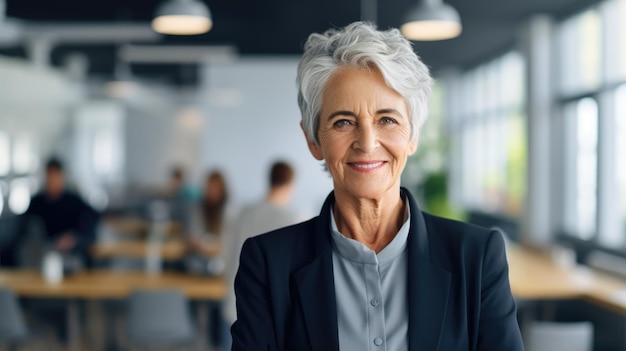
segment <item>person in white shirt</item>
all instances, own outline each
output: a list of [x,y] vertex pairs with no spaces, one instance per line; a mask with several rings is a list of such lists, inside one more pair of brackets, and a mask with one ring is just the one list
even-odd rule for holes
[[263,199],[253,204],[243,207],[233,226],[233,230],[223,237],[223,254],[225,266],[225,275],[228,291],[223,310],[225,320],[229,326],[235,321],[236,317],[235,299],[233,290],[234,280],[238,267],[239,254],[244,241],[250,237],[283,227],[297,223],[305,219],[302,215],[292,209],[290,205],[294,190],[294,180],[295,176],[293,168],[285,161],[275,161],[272,166],[269,173],[269,190]]

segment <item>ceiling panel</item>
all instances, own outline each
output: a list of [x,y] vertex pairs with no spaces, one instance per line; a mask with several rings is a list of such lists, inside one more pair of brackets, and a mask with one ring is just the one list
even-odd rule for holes
[[[240,55],[299,55],[309,33],[322,31],[332,26],[342,26],[361,18],[361,0],[204,0],[211,10],[214,21],[213,30],[204,35],[184,37],[163,36],[159,42],[165,45],[189,44],[196,45],[235,45]],[[447,0],[459,10],[464,27],[462,35],[455,39],[439,42],[415,44],[416,51],[432,69],[437,70],[452,66],[465,67],[512,46],[518,32],[519,25],[532,14],[545,13],[561,16],[596,2],[592,0]],[[73,23],[80,22],[134,22],[148,24],[160,0],[6,0],[7,16],[35,22]],[[63,55],[72,52],[82,52],[90,57],[90,72],[103,74],[112,73],[117,47],[123,43],[113,43],[109,46],[95,45],[70,46],[59,43],[52,52],[52,62],[60,65],[63,61]],[[417,0],[362,0],[377,3],[377,22],[381,28],[399,27],[403,16]],[[189,72],[187,68],[163,68],[161,74],[179,75],[179,71]],[[24,53],[17,47],[0,47],[0,54]],[[154,69],[139,69],[144,74],[156,74]]]

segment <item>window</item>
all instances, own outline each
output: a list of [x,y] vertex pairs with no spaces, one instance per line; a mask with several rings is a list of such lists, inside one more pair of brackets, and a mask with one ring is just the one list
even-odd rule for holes
[[560,75],[560,91],[565,94],[571,94],[596,89],[600,83],[601,71],[601,54],[602,32],[601,27],[602,23],[599,11],[595,9],[590,9],[563,22],[559,29],[560,55],[559,61]]
[[15,214],[21,214],[25,212],[28,208],[30,201],[31,193],[29,185],[29,178],[17,178],[12,180],[10,184],[10,192],[8,202],[9,209]]
[[2,181],[0,181],[0,215],[2,215],[4,207],[4,196],[6,191],[5,190],[5,183]]
[[[9,175],[11,169],[10,158],[10,143],[9,139],[8,134],[4,132],[0,132],[0,177]],[[0,208],[0,214],[1,212],[1,206]]]
[[447,190],[445,182],[446,167],[444,154],[446,150],[447,140],[442,131],[442,121],[445,95],[447,90],[444,83],[439,81],[434,84],[428,104],[429,108],[429,117],[419,132],[419,145],[416,153],[409,158],[402,176],[402,185],[419,190],[422,196],[424,209],[438,215],[448,217],[455,217],[456,215],[450,207],[447,198]]
[[565,226],[566,230],[582,239],[592,239],[596,232],[597,204],[598,129],[598,104],[593,98],[584,98],[566,106],[566,141],[565,150],[569,153],[566,157],[565,176]]
[[626,164],[625,160],[626,150],[626,85],[622,85],[616,92],[615,101],[615,127],[614,131],[615,149],[614,153],[615,177],[617,184],[616,200],[618,209],[616,221],[618,221],[617,230],[617,234],[622,234],[622,243],[626,241]]
[[13,147],[13,155],[12,159],[13,163],[13,172],[22,175],[33,172],[37,167],[37,161],[34,153],[35,149],[32,137],[26,133],[22,133],[15,136]]
[[460,164],[451,167],[456,170],[453,174],[453,189],[460,194],[452,194],[450,198],[459,200],[461,207],[513,216],[521,215],[526,187],[526,137],[525,118],[523,111],[525,84],[524,79],[524,61],[518,53],[511,52],[474,69],[459,77],[458,89],[451,89],[450,104],[460,104],[464,108],[454,109],[450,114],[452,141],[451,150],[460,156],[453,155],[451,159]]
[[552,180],[554,184],[563,184],[563,194],[559,208],[563,208],[562,228],[564,232],[577,238],[590,241],[602,247],[622,250],[626,250],[626,164],[623,160],[626,150],[626,34],[626,0],[607,0],[589,8],[585,11],[566,20],[559,25],[557,33],[558,47],[556,64],[560,74],[558,103],[563,113],[563,142],[564,177]]
[[626,80],[626,0],[613,0],[604,2],[601,6],[601,13],[603,21],[603,30],[606,44],[605,53],[605,74],[604,79],[608,82],[618,82]]
[[[600,166],[602,179],[599,183],[600,207],[598,226],[598,239],[600,245],[615,249],[626,249],[626,162],[623,161],[626,154],[626,84],[623,84],[609,94],[605,94],[606,104],[609,108],[600,124],[600,133],[602,137],[599,141],[601,153],[598,155],[603,162]],[[613,108],[609,107],[612,102]]]

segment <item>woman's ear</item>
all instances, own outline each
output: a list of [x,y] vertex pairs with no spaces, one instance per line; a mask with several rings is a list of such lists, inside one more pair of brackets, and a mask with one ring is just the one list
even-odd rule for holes
[[321,149],[319,145],[309,138],[308,134],[305,129],[301,120],[300,125],[301,129],[304,134],[309,149],[314,158],[320,161],[324,159],[324,157]]
[[418,132],[414,139],[409,141],[409,156],[413,155],[416,151],[417,151],[419,142],[420,134],[421,130],[419,129],[418,128]]
[[414,141],[410,141],[409,150],[409,156],[414,154],[417,150],[418,146],[419,136],[417,136]]

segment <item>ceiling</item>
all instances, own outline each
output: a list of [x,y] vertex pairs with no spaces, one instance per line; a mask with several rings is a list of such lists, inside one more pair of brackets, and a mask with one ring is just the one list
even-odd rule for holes
[[[322,31],[332,26],[342,26],[361,18],[361,4],[371,4],[377,1],[376,22],[380,28],[399,27],[404,13],[418,0],[203,0],[209,7],[213,16],[214,25],[212,30],[205,35],[183,37],[165,36],[150,44],[167,45],[233,45],[240,55],[299,55],[309,33]],[[532,14],[546,13],[559,18],[572,13],[598,1],[589,0],[446,0],[459,11],[464,27],[462,35],[455,39],[438,42],[417,42],[414,49],[434,71],[450,67],[468,67],[479,61],[511,48],[519,31],[519,25]],[[148,25],[159,0],[6,0],[6,17],[22,20],[28,24],[117,23],[136,23]],[[51,51],[51,63],[60,66],[68,54],[77,52],[86,54],[89,62],[89,75],[111,76],[119,47],[122,43],[118,41],[114,43],[84,44],[55,43]],[[195,82],[197,67],[193,64],[132,64],[132,74],[159,79],[182,85]],[[26,57],[26,50],[21,44],[5,45],[0,46],[0,54]]]

